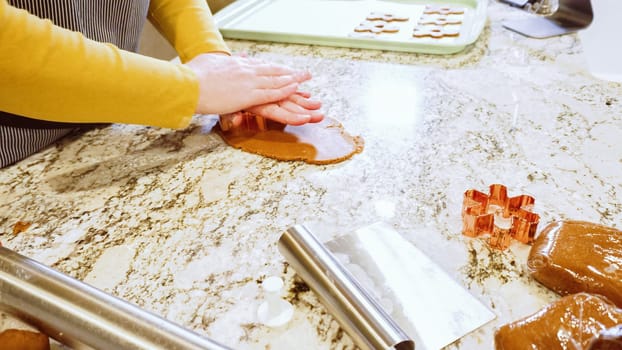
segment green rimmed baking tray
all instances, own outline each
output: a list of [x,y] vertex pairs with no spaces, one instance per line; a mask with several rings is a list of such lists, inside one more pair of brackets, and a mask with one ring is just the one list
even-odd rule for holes
[[[224,38],[306,44],[424,53],[439,54],[452,54],[460,51],[477,40],[486,23],[487,0],[451,0],[447,1],[431,0],[423,1],[415,0],[238,0],[218,12],[214,18]],[[456,37],[445,37],[440,39],[428,38],[412,38],[412,31],[416,24],[426,5],[445,5],[465,8],[460,27],[460,35]],[[369,38],[352,37],[353,29],[364,20],[371,11],[389,12],[410,17],[407,22],[396,22],[401,28],[399,33],[385,33]]]

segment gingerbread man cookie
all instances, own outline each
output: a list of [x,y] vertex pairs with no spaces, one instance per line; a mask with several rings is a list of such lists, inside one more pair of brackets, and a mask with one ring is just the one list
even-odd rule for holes
[[426,6],[423,13],[427,15],[428,14],[450,15],[451,14],[464,14],[464,10],[463,8],[447,6],[439,5],[426,5]]
[[400,22],[408,21],[409,17],[402,16],[396,15],[392,13],[382,12],[371,12],[367,17],[366,19],[372,21],[381,20],[387,22],[397,21]]
[[435,39],[439,39],[445,37],[455,37],[459,35],[459,29],[448,28],[440,26],[419,26],[414,28],[413,33],[413,37],[418,38],[430,37]]
[[389,23],[384,21],[364,21],[358,26],[353,30],[358,33],[365,32],[370,32],[375,34],[386,33],[395,33],[399,31],[400,27]]

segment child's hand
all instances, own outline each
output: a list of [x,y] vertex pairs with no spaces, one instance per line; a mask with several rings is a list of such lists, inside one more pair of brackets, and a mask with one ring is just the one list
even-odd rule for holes
[[255,59],[233,56],[229,56],[209,53],[198,56],[185,64],[195,72],[199,81],[199,98],[195,113],[206,114],[223,114],[243,110],[254,106],[265,105],[278,101],[285,100],[297,91],[299,84],[311,78],[310,73],[303,71],[299,71],[283,65],[268,63]]
[[[312,123],[320,122],[324,118],[324,114],[319,110],[322,104],[318,101],[310,99],[310,94],[303,92],[298,92],[285,99],[280,101],[257,106],[244,110],[257,116],[284,124],[295,125],[300,125],[311,122]],[[220,115],[220,128],[224,131],[240,126],[247,116],[242,112]]]

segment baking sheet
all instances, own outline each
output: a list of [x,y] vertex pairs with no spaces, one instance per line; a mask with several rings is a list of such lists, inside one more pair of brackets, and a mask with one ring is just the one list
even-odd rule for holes
[[[429,0],[425,1],[387,0],[237,0],[213,16],[221,32],[225,38],[283,42],[398,51],[446,54],[458,52],[477,40],[486,22],[487,0],[461,0],[447,1]],[[459,25],[448,25],[460,28],[460,35],[456,37],[430,38],[413,38],[412,32],[423,12],[426,5],[445,5],[462,8],[466,11],[460,15],[450,15],[450,17],[459,17],[463,22]],[[401,27],[399,33],[385,33],[368,38],[353,37],[354,28],[364,21],[369,13],[374,12],[387,12],[410,17],[407,22],[390,22]]]

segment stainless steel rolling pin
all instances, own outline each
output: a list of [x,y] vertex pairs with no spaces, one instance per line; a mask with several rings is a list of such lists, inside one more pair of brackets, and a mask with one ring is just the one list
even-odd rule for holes
[[360,285],[356,280],[343,266],[305,226],[298,225],[288,229],[279,239],[278,246],[281,253],[296,272],[310,287],[315,292],[322,303],[337,320],[360,348],[374,350],[385,350],[389,349],[404,350],[414,350],[414,343],[409,337],[391,318]]
[[114,297],[69,276],[61,273],[6,248],[0,246],[0,308],[37,327],[56,340],[75,349],[168,349],[192,350],[196,349],[223,350],[228,348],[118,298]]

